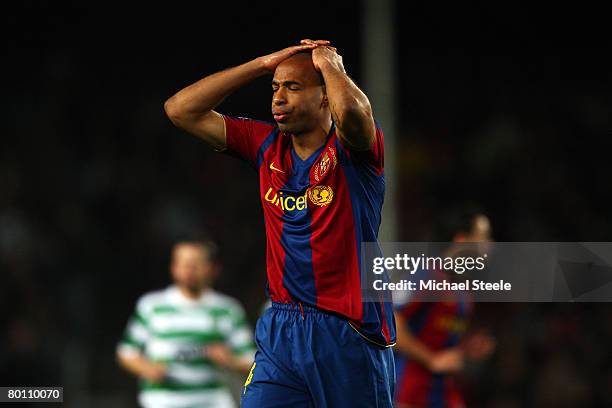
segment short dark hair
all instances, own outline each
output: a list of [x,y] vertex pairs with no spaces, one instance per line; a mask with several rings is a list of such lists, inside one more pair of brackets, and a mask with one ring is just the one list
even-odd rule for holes
[[176,241],[174,246],[183,245],[191,245],[200,247],[204,249],[207,255],[207,259],[211,262],[217,262],[219,258],[219,247],[216,242],[211,239],[207,238],[186,238]]
[[474,229],[477,217],[486,214],[481,207],[474,204],[466,204],[462,206],[453,208],[444,215],[439,218],[435,229],[435,240],[447,242],[451,241],[455,235],[459,233],[468,234],[472,233]]

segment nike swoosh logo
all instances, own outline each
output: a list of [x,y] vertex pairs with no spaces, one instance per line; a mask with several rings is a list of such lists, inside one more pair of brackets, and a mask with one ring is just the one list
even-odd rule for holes
[[270,164],[270,169],[278,172],[285,173],[284,171],[275,167],[274,166],[274,162],[273,162],[271,163]]

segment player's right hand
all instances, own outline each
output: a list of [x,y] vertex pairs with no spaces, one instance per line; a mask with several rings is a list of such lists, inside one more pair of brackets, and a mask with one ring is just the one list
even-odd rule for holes
[[319,44],[313,42],[309,42],[294,46],[288,47],[279,51],[273,53],[259,58],[260,63],[261,63],[264,70],[269,73],[273,73],[278,65],[283,61],[293,55],[302,51],[308,51],[313,49],[319,46]]
[[452,348],[435,353],[429,363],[429,369],[434,373],[451,373],[460,371],[463,367],[463,354],[461,350],[457,348]]
[[141,372],[141,377],[149,381],[157,383],[161,382],[165,378],[167,374],[167,366],[164,364],[152,362],[148,362],[143,368]]
[[303,39],[299,42],[302,44],[315,44],[319,46],[323,46],[329,49],[334,52],[338,51],[335,47],[331,46],[331,45],[330,41],[326,40],[319,40]]

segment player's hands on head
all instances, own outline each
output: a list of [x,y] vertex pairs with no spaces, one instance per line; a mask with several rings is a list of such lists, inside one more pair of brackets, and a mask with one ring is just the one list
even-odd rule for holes
[[325,47],[335,52],[337,51],[336,47],[331,46],[331,45],[330,41],[326,40],[320,40],[302,39],[299,44],[313,44],[319,46]]
[[[326,66],[333,68],[342,72],[345,72],[342,57],[341,55],[337,53],[337,48],[326,45],[319,44],[316,48],[312,50],[312,56],[313,64],[318,71],[320,71]],[[304,41],[311,41],[309,40],[301,40]]]
[[326,40],[322,40],[302,39],[299,45],[291,46],[270,54],[260,57],[259,60],[264,70],[269,73],[273,73],[279,64],[286,59],[297,53],[304,51],[312,51],[314,66],[319,70],[323,63],[330,62],[336,67],[344,71],[342,61],[342,57],[337,53],[337,49],[331,45],[330,41]]
[[157,383],[162,382],[167,375],[167,367],[165,364],[153,362],[149,362],[141,369],[141,377],[149,381]]
[[428,368],[434,373],[450,373],[457,372],[463,369],[463,352],[458,348],[452,348],[438,352],[433,355]]
[[259,60],[264,70],[269,73],[273,73],[278,65],[283,61],[288,58],[297,53],[304,51],[309,51],[315,49],[319,45],[312,43],[307,43],[298,45],[285,48],[281,50],[264,56],[259,58]]

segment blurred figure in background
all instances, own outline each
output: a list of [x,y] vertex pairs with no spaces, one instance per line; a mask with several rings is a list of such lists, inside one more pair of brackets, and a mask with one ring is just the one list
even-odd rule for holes
[[[396,360],[397,381],[396,394],[397,408],[461,408],[466,407],[453,375],[463,369],[464,358],[478,360],[490,356],[495,346],[494,340],[484,332],[475,332],[465,336],[473,306],[464,294],[452,292],[450,301],[438,302],[422,301],[417,298],[409,299],[405,303],[396,305],[397,344],[394,350],[400,354]],[[466,211],[448,220],[446,228],[453,232],[445,235],[455,243],[480,243],[477,250],[481,255],[492,238],[490,222],[487,216],[476,212]],[[444,254],[445,258],[465,255],[464,248],[458,245],[451,245]],[[452,279],[450,275],[442,271],[433,271],[434,279]]]
[[139,299],[134,315],[130,319],[124,336],[117,348],[118,361],[123,368],[141,379],[140,405],[147,408],[209,406],[223,408],[237,406],[223,380],[222,371],[229,370],[247,374],[253,361],[254,349],[251,330],[246,323],[243,308],[236,300],[213,290],[211,286],[218,270],[215,260],[217,249],[215,244],[209,241],[186,241],[177,243],[173,249],[170,269],[174,284],[165,289],[146,294]]

